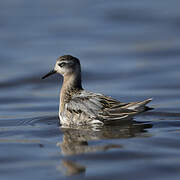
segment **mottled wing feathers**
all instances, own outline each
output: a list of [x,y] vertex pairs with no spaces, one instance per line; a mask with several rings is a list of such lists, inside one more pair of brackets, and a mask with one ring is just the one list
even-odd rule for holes
[[67,109],[75,112],[83,112],[87,114],[91,117],[96,117],[98,113],[101,109],[101,104],[99,104],[99,102],[94,99],[93,100],[87,97],[86,98],[82,97],[75,97],[68,103],[67,104]]
[[118,121],[124,119],[130,119],[135,115],[146,110],[145,105],[151,101],[151,99],[145,100],[147,101],[128,103],[122,103],[110,97],[99,94],[88,92],[83,90],[81,93],[75,94],[72,98],[66,105],[65,107],[67,111],[72,112],[76,114],[80,114],[82,115],[78,117],[85,118],[87,118],[86,124],[93,120],[98,121],[100,121],[104,123],[109,123],[113,121]]

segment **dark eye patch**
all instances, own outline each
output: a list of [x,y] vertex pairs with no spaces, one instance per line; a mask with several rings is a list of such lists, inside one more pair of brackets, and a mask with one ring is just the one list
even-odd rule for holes
[[62,67],[67,63],[63,62],[58,64],[61,68]]

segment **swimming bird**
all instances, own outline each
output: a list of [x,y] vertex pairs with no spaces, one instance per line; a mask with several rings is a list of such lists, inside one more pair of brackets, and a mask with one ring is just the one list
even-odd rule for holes
[[127,103],[121,102],[109,96],[104,95],[99,93],[95,93],[87,91],[82,88],[81,79],[81,67],[79,59],[70,55],[65,55],[58,58],[56,63],[54,69],[41,78],[44,79],[53,74],[57,73],[63,75],[63,84],[60,93],[59,114],[60,124],[67,126],[76,125],[74,126],[87,125],[100,125],[100,126],[109,124],[113,124],[119,122],[130,120],[136,115],[142,112],[152,109],[145,105],[153,99],[148,99],[144,101],[134,102]]

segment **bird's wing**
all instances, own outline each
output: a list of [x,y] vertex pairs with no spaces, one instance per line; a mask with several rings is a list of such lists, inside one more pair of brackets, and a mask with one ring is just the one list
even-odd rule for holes
[[75,113],[84,114],[90,118],[93,119],[97,119],[105,123],[107,122],[118,121],[124,119],[129,119],[133,117],[134,115],[139,113],[139,109],[136,107],[141,107],[141,108],[151,100],[142,101],[144,102],[130,103],[123,103],[116,100],[108,96],[105,96],[101,94],[93,93],[85,91],[82,91],[81,93],[74,95],[70,101],[66,104],[66,109],[69,111],[74,111]]
[[[108,107],[104,108],[103,113],[101,113],[102,118],[103,118],[105,123],[110,123],[117,122],[121,120],[131,120],[133,116],[134,116],[139,113],[149,110],[153,109],[146,106],[146,104],[150,102],[153,99],[146,99],[148,100],[138,102],[122,103],[118,101],[114,100],[116,101]],[[108,100],[107,104],[109,102]]]
[[104,123],[112,123],[124,120],[129,120],[138,112],[132,109],[124,108],[129,104],[127,103],[123,103],[110,97],[106,96],[102,96],[100,97],[104,108],[103,107],[103,111],[99,113],[99,115],[104,121]]
[[98,113],[102,110],[103,107],[98,96],[96,94],[85,91],[80,92],[82,93],[76,94],[74,95],[71,100],[67,103],[66,102],[65,108],[69,111],[71,111],[75,113],[82,113],[86,115],[90,118],[97,118]]

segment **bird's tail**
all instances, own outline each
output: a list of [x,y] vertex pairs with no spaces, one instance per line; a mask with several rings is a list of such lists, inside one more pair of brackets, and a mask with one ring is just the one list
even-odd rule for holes
[[146,101],[134,102],[130,103],[125,106],[124,108],[128,108],[127,109],[136,111],[140,113],[141,112],[143,112],[154,109],[145,105],[152,101],[152,98],[146,100],[145,100]]

